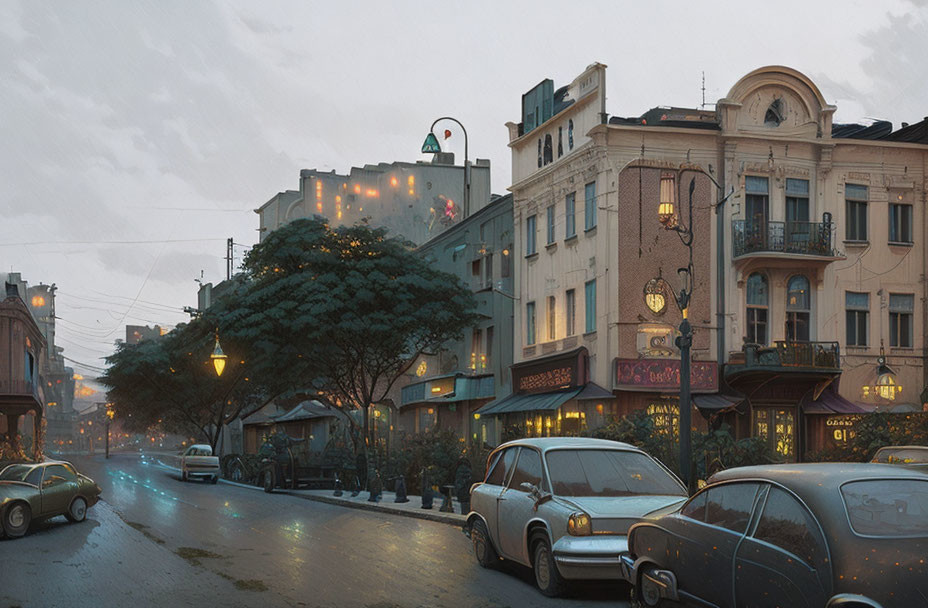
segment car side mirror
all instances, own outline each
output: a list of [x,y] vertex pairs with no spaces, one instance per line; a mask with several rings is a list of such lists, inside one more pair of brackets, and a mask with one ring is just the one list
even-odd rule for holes
[[544,502],[551,499],[551,495],[545,492],[530,482],[522,482],[520,487],[531,495],[535,501],[534,509],[537,510],[538,506]]

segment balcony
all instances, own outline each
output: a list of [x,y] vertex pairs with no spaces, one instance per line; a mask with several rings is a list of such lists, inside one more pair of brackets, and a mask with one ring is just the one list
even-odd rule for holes
[[833,247],[833,224],[829,222],[794,222],[747,220],[733,220],[732,225],[733,248],[733,260],[745,257],[787,258],[795,261],[795,256],[807,256],[811,259],[828,262],[843,258]]
[[841,373],[840,351],[838,342],[810,342],[776,341],[772,347],[768,347],[756,344],[745,344],[741,352],[731,353],[725,372],[727,378],[754,372],[772,372],[782,374],[791,374],[832,376]]
[[38,407],[40,413],[43,401],[36,383],[25,380],[8,380],[0,377],[0,413],[9,414],[23,414]]

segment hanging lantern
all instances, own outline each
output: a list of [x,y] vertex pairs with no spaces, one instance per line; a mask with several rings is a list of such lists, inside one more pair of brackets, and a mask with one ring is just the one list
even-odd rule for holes
[[210,358],[211,359],[218,377],[222,375],[225,367],[227,357],[223,352],[219,342],[218,333],[218,329],[215,338],[215,346]]

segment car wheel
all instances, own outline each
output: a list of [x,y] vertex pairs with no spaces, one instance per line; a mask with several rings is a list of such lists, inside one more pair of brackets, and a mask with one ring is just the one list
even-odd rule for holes
[[11,505],[3,512],[2,521],[2,527],[4,531],[9,538],[15,538],[23,536],[28,529],[31,521],[31,510],[27,503],[21,502],[16,502]]
[[539,589],[546,597],[557,597],[563,594],[567,587],[567,583],[560,574],[557,568],[549,542],[546,537],[538,536],[533,544],[533,567],[536,583]]
[[485,568],[493,568],[499,563],[499,557],[491,542],[487,528],[483,520],[477,519],[471,528],[471,538],[476,558],[479,564]]
[[276,485],[276,476],[272,468],[268,468],[263,471],[261,479],[262,479],[262,487],[266,493],[271,493],[274,489]]
[[661,587],[651,580],[651,577],[645,576],[655,569],[651,567],[646,569],[639,575],[638,582],[634,594],[639,606],[654,608],[668,606],[667,601],[662,599],[661,594]]
[[182,470],[181,479],[183,482],[187,482],[188,480],[188,474],[186,470]]
[[213,485],[217,484],[219,479],[219,475],[215,475],[210,478],[210,483]]
[[73,523],[76,523],[84,521],[86,517],[87,508],[87,502],[83,497],[78,496],[73,499],[69,508],[65,515],[68,520]]

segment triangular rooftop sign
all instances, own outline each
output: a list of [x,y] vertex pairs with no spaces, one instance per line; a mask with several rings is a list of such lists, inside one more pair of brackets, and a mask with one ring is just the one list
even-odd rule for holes
[[421,153],[437,153],[441,152],[440,144],[434,134],[430,132],[427,136],[422,146]]

